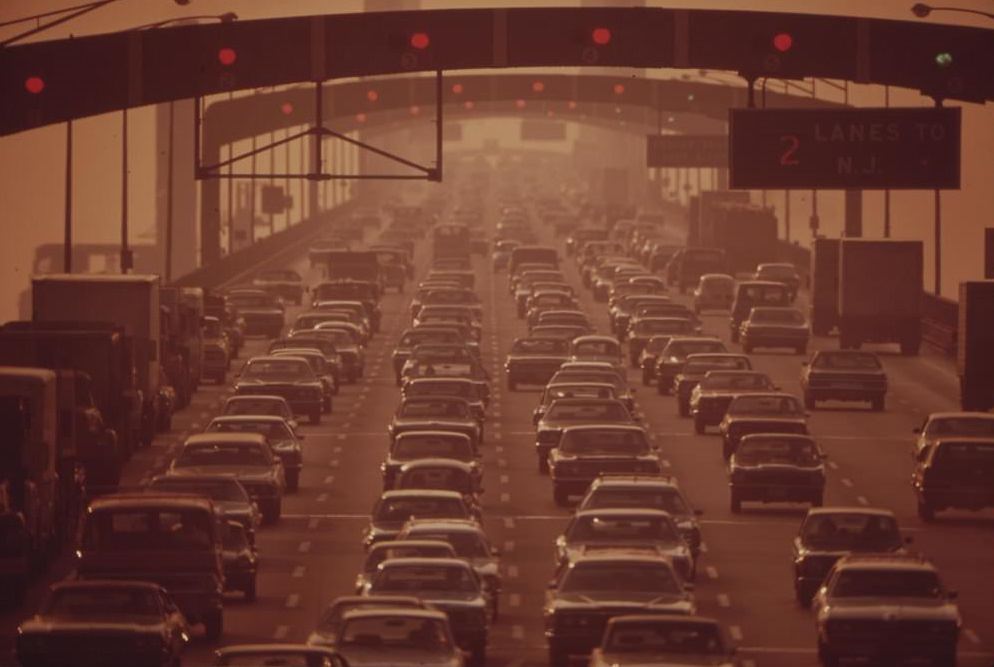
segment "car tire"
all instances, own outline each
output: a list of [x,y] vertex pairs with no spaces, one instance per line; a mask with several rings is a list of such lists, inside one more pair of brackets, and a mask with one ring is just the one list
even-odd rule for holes
[[630,356],[630,367],[633,368],[638,368],[639,366],[638,358],[634,356]]
[[299,489],[299,483],[300,471],[297,470],[286,472],[286,489],[290,492],[297,492]]
[[819,642],[818,647],[818,657],[822,667],[839,667],[839,657],[836,655],[826,646],[823,643]]
[[803,398],[805,408],[809,410],[813,410],[817,408],[817,402],[813,395],[812,396],[809,392],[805,392]]
[[217,641],[223,633],[223,610],[219,609],[209,613],[203,620],[204,629],[206,638],[210,641]]
[[309,411],[309,423],[313,425],[319,425],[321,422],[321,415],[322,413],[320,408]]
[[685,418],[690,416],[690,408],[689,401],[682,399],[678,399],[678,412],[679,416]]
[[794,587],[795,595],[795,599],[799,607],[803,609],[809,609],[812,603],[813,596],[813,592],[806,589],[796,582]]
[[732,489],[730,496],[730,509],[733,514],[737,514],[741,513],[741,499],[737,493]]
[[538,456],[538,463],[537,467],[540,475],[549,475],[549,467],[547,458],[543,458],[542,456]]
[[705,434],[706,430],[706,425],[703,420],[699,415],[694,415],[694,430],[696,434],[701,435]]
[[871,406],[873,411],[879,412],[884,411],[885,407],[885,396],[881,395],[880,396],[876,396],[871,399]]
[[667,395],[671,394],[669,385],[660,377],[657,380],[657,393],[660,395]]
[[722,447],[722,454],[725,461],[728,461],[733,452],[733,448],[731,444],[727,439],[728,438],[723,438]]
[[569,498],[569,494],[563,489],[561,487],[555,486],[553,490],[553,498],[556,505],[561,507],[565,507],[568,503]]
[[645,386],[651,386],[652,377],[648,369],[643,369],[641,374],[642,378],[642,384]]
[[330,414],[332,411],[332,405],[331,396],[329,395],[324,397],[322,404],[322,411],[326,414]]
[[929,503],[923,499],[918,499],[917,504],[917,513],[920,519],[924,522],[932,522],[935,518],[935,508]]
[[254,575],[244,590],[244,597],[246,602],[255,602],[257,598],[257,579]]
[[471,667],[483,667],[486,663],[486,658],[487,650],[485,642],[479,642],[474,644],[470,650],[470,654],[468,664]]

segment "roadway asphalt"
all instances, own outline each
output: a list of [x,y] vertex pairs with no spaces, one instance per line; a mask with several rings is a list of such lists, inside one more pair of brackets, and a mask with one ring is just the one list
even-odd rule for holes
[[[387,448],[386,426],[399,400],[389,357],[396,339],[409,322],[409,294],[389,294],[382,299],[383,327],[367,349],[367,376],[356,385],[346,385],[335,399],[334,410],[319,426],[303,425],[305,456],[300,492],[287,496],[280,523],[260,529],[258,541],[261,557],[258,600],[250,605],[232,593],[226,601],[223,645],[246,642],[303,641],[314,626],[322,608],[336,596],[349,594],[363,554],[359,535],[381,487],[378,466]],[[937,357],[904,358],[881,351],[890,381],[887,411],[877,414],[858,404],[825,404],[811,414],[810,429],[829,456],[825,505],[866,505],[892,508],[915,547],[936,561],[949,587],[959,591],[964,624],[959,663],[965,667],[990,667],[994,650],[994,512],[950,514],[927,526],[918,520],[910,487],[912,430],[929,412],[956,408],[956,385],[951,364]],[[701,522],[706,551],[699,564],[696,594],[700,612],[721,619],[737,643],[746,665],[796,667],[817,666],[812,616],[793,602],[790,545],[806,507],[748,504],[741,515],[730,514],[725,468],[718,435],[694,435],[691,420],[678,417],[674,398],[641,387],[639,376],[631,370],[629,378],[668,468],[679,480],[693,505],[704,512]],[[554,504],[549,480],[536,472],[530,414],[538,397],[539,387],[509,393],[503,382],[502,363],[513,339],[527,331],[524,322],[516,318],[503,273],[492,274],[488,258],[475,258],[479,288],[485,312],[483,351],[485,363],[495,380],[483,451],[486,471],[485,527],[493,543],[501,548],[504,583],[501,618],[491,630],[490,665],[545,665],[546,657],[541,611],[553,561],[553,542],[571,512]],[[173,430],[131,460],[124,483],[135,484],[168,464],[172,451],[187,434],[198,432],[219,409],[231,387],[204,385],[191,407],[176,415]],[[754,353],[754,364],[784,389],[799,394],[800,356],[784,352]],[[9,651],[15,625],[38,604],[44,585],[34,586],[26,609],[3,612],[0,622],[0,665],[13,664]],[[595,302],[581,286],[571,259],[562,264],[582,296],[582,304],[602,332],[608,331],[605,304]],[[184,664],[209,665],[214,647],[197,632]],[[727,338],[727,314],[704,314],[705,332]],[[292,263],[312,285],[320,279],[302,256]],[[242,359],[265,352],[266,340],[252,339],[243,350]],[[427,270],[428,249],[423,242],[417,253],[419,276]],[[836,347],[835,339],[818,338],[811,348]],[[49,578],[65,573],[68,559],[63,559]],[[290,307],[288,321],[299,311]]]

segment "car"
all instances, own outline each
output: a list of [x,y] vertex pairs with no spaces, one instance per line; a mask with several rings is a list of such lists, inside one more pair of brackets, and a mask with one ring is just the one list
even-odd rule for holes
[[792,301],[788,287],[782,283],[767,281],[742,281],[735,285],[735,297],[730,312],[729,323],[730,335],[732,342],[738,342],[741,324],[749,315],[754,306],[789,307]]
[[234,393],[241,395],[276,395],[284,397],[296,414],[307,414],[312,424],[320,424],[325,398],[325,388],[321,381],[315,374],[309,362],[305,358],[282,356],[261,356],[250,359],[242,368],[237,376],[234,387]]
[[465,342],[460,336],[458,330],[447,327],[419,327],[405,330],[398,341],[392,353],[392,362],[395,374],[397,386],[401,385],[402,369],[414,348],[425,343],[456,344]]
[[587,242],[594,241],[606,241],[608,236],[608,230],[605,228],[589,227],[581,227],[572,231],[567,237],[565,241],[565,251],[567,256],[576,255],[579,251]]
[[735,281],[733,277],[727,274],[708,273],[701,276],[698,283],[693,292],[694,306],[694,312],[698,314],[705,310],[725,310],[730,308],[733,302]]
[[502,576],[500,564],[500,551],[492,545],[481,525],[477,521],[448,519],[420,519],[414,518],[406,523],[397,540],[440,540],[451,545],[455,551],[455,557],[465,560],[473,567],[487,592],[490,603],[491,620],[496,620],[498,616],[498,602],[499,594],[502,589]]
[[102,664],[113,665],[142,665],[161,667],[174,667],[179,664],[191,636],[187,621],[170,594],[160,585],[145,581],[91,579],[62,581],[51,585],[45,600],[35,615],[20,624],[17,629],[15,650],[19,664],[24,667],[75,666]]
[[582,382],[611,384],[614,388],[615,396],[625,404],[629,411],[634,414],[637,410],[635,398],[635,390],[629,387],[626,374],[611,364],[598,362],[565,362],[550,380],[548,384],[573,383]]
[[222,514],[209,498],[189,495],[138,493],[116,493],[100,496],[90,501],[83,515],[79,542],[75,552],[75,575],[78,580],[88,581],[99,580],[132,581],[138,579],[165,587],[188,623],[202,624],[208,640],[216,641],[223,633],[223,615]]
[[387,429],[391,440],[400,434],[409,431],[449,431],[467,435],[476,447],[483,441],[483,426],[474,415],[471,404],[466,399],[456,396],[412,396],[401,400]]
[[308,636],[307,645],[329,648],[334,648],[340,633],[341,623],[344,615],[351,611],[363,609],[425,609],[426,605],[414,596],[379,596],[375,598],[356,595],[354,596],[338,596],[323,608],[317,626]]
[[785,501],[808,502],[814,507],[822,507],[825,482],[825,473],[823,461],[826,456],[811,437],[791,434],[750,434],[742,437],[729,461],[730,508],[733,513],[739,513],[743,501],[780,502]]
[[744,371],[712,370],[707,372],[691,392],[689,400],[690,413],[694,422],[695,433],[704,434],[708,426],[718,426],[724,417],[728,406],[737,395],[752,393],[766,393],[778,389],[766,374],[758,371]]
[[673,519],[684,540],[690,548],[695,562],[700,552],[702,539],[698,518],[701,510],[694,510],[683,494],[675,478],[667,475],[628,474],[622,473],[607,473],[599,476],[592,482],[577,508],[577,512],[590,509],[612,508],[633,509],[653,509],[666,511]]
[[786,392],[773,392],[761,393],[757,392],[735,396],[730,403],[719,426],[722,437],[722,452],[725,459],[729,459],[743,436],[752,433],[780,433],[808,435],[807,414],[796,397]]
[[673,313],[660,314],[660,316],[680,316],[685,312],[690,315],[685,306],[672,303],[670,297],[665,295],[640,293],[620,297],[614,305],[609,307],[609,317],[612,331],[623,341],[630,335],[630,325],[639,310],[644,308],[657,307],[668,309],[672,307]]
[[383,492],[372,510],[369,523],[362,533],[364,547],[368,548],[377,542],[396,539],[406,522],[412,518],[440,518],[469,519],[473,518],[460,493],[441,490],[392,490]]
[[258,433],[264,436],[271,450],[281,461],[285,478],[287,491],[296,492],[299,488],[299,481],[303,463],[303,453],[302,442],[305,436],[296,433],[283,417],[259,415],[246,415],[216,417],[209,422],[204,433]]
[[285,310],[278,298],[261,289],[234,289],[225,294],[228,305],[232,307],[244,321],[246,335],[253,335],[263,334],[273,338],[278,337],[282,331],[285,324]]
[[795,266],[790,263],[762,263],[757,266],[753,279],[759,281],[770,281],[782,283],[788,286],[791,301],[795,300],[800,289],[801,279]]
[[472,288],[436,288],[425,291],[418,304],[412,304],[411,313],[412,318],[416,317],[421,307],[432,305],[467,305],[472,307],[477,319],[482,320],[482,308],[478,294]]
[[270,269],[258,272],[251,282],[254,287],[265,290],[270,293],[285,301],[301,305],[303,301],[303,295],[306,290],[301,276],[297,271],[290,269]]
[[816,409],[818,400],[827,400],[868,401],[876,412],[884,409],[888,383],[887,375],[878,357],[874,353],[851,350],[822,350],[814,353],[809,361],[804,362],[800,378],[805,407],[809,409]]
[[146,489],[153,494],[165,494],[172,493],[200,495],[210,498],[228,521],[236,521],[244,527],[248,541],[254,545],[256,531],[261,522],[262,517],[258,507],[235,476],[231,474],[207,474],[176,476],[162,474],[153,478]]
[[500,240],[494,243],[493,250],[491,254],[491,259],[492,267],[494,271],[506,270],[509,262],[511,253],[516,246],[520,245],[520,242],[513,240]]
[[575,309],[578,305],[576,300],[570,293],[557,290],[541,290],[533,293],[527,300],[525,318],[528,326],[535,326],[541,313],[550,310]]
[[235,395],[227,398],[221,411],[221,415],[271,415],[281,417],[297,432],[298,426],[288,402],[282,396],[268,395]]
[[511,391],[516,391],[518,384],[546,384],[551,377],[569,357],[570,341],[558,338],[547,338],[525,337],[515,339],[507,356],[504,365],[507,387]]
[[698,336],[674,336],[660,352],[657,357],[655,372],[658,394],[667,395],[671,393],[674,379],[680,371],[689,355],[706,353],[711,354],[728,352],[724,343],[717,338]]
[[598,644],[610,619],[615,616],[640,613],[691,616],[697,611],[689,585],[685,585],[668,558],[654,553],[606,548],[561,563],[549,584],[543,611],[550,667],[569,667],[574,656],[586,658]]
[[369,664],[388,665],[395,667],[463,667],[464,657],[454,638],[449,617],[441,611],[430,609],[405,609],[373,608],[349,611],[342,618],[336,648],[347,664],[357,666]]
[[988,438],[994,436],[994,414],[981,412],[936,412],[929,415],[923,422],[921,426],[914,429],[913,433],[918,436],[912,448],[912,457],[916,462],[923,457],[923,451],[929,448],[940,438],[955,436]]
[[[429,539],[415,539],[398,537],[398,539],[378,542],[370,546],[359,573],[356,578],[355,587],[356,595],[365,595],[368,586],[380,563],[393,558],[456,558],[457,554],[451,542],[435,538]],[[370,598],[356,598],[360,600],[367,600]]]
[[692,551],[679,530],[674,519],[668,512],[659,509],[614,507],[577,510],[555,543],[557,563],[566,560],[573,560],[589,552],[598,550],[605,546],[641,548],[667,557],[684,581],[694,580],[697,566]]
[[475,349],[464,343],[454,344],[432,344],[420,344],[412,350],[401,371],[400,386],[413,379],[423,377],[455,377],[469,379],[478,385],[481,392],[489,392],[490,377],[480,360],[478,347]]
[[915,493],[918,515],[924,521],[934,521],[936,511],[948,509],[966,509],[975,511],[994,506],[994,437],[964,437],[951,436],[937,438],[930,446],[921,450],[912,477],[912,486]]
[[650,664],[671,667],[689,667],[693,665],[712,665],[716,667],[740,667],[735,648],[729,641],[723,628],[717,620],[696,616],[677,616],[642,614],[613,616],[608,622],[599,645],[594,648],[590,656],[589,667],[643,667]]
[[590,483],[601,474],[607,472],[647,473],[656,474],[660,473],[660,463],[655,447],[650,444],[646,431],[642,426],[616,424],[612,425],[582,425],[565,427],[555,448],[550,451],[548,459],[549,472],[553,484],[553,498],[557,505],[565,505],[570,495],[581,495],[585,493]]
[[749,357],[741,354],[727,353],[696,353],[688,355],[678,374],[674,377],[672,393],[677,397],[678,413],[681,417],[690,416],[690,400],[693,390],[708,373],[717,370],[746,371],[753,369]]
[[453,377],[425,377],[410,380],[404,383],[401,394],[402,398],[417,396],[434,396],[441,395],[462,397],[470,403],[474,416],[481,422],[485,420],[486,408],[489,403],[489,392],[485,391],[485,387],[469,378]]
[[379,284],[368,281],[345,279],[339,279],[320,283],[312,289],[312,306],[324,301],[340,300],[353,301],[359,301],[365,308],[373,333],[379,333],[382,314],[379,307],[380,289]]
[[532,418],[533,424],[537,424],[553,401],[574,398],[597,399],[616,399],[616,393],[614,384],[607,382],[549,382],[543,391],[538,404],[533,411]]
[[471,437],[465,434],[448,431],[414,430],[400,433],[393,439],[384,462],[380,466],[383,482],[383,490],[389,490],[394,488],[395,479],[401,468],[407,463],[418,460],[439,458],[457,461],[471,466],[477,478],[482,479],[482,471],[479,452]]
[[962,621],[955,599],[956,593],[945,588],[935,566],[921,555],[888,553],[884,554],[851,554],[837,561],[812,601],[815,617],[818,656],[823,667],[837,667],[844,659],[861,658],[874,663],[926,658],[933,664],[954,665]]
[[218,317],[205,316],[202,321],[202,377],[211,379],[219,384],[225,382],[226,373],[230,366],[232,351],[229,341]]
[[[630,424],[634,425],[638,423],[623,402],[611,397],[605,398],[594,398],[578,397],[562,398],[553,398],[548,406],[543,410],[536,425],[536,436],[535,445],[539,474],[548,474],[548,460],[550,451],[558,445],[564,427],[577,425]],[[549,385],[552,387],[564,385]],[[602,385],[608,388],[612,385]]]
[[545,310],[538,314],[531,328],[533,329],[541,326],[564,325],[583,327],[592,332],[594,328],[587,315],[583,311],[575,309],[556,309],[554,310]]
[[325,413],[331,413],[333,409],[333,396],[337,394],[339,389],[335,375],[320,349],[303,347],[301,348],[288,348],[278,349],[270,352],[270,356],[278,357],[283,356],[298,357],[307,360],[312,369],[322,384],[323,391],[322,408]]
[[757,306],[752,308],[747,318],[741,323],[739,336],[744,352],[751,353],[756,347],[789,347],[794,349],[797,354],[805,354],[810,336],[810,328],[804,315],[799,309],[787,307],[777,307]]
[[838,559],[850,553],[866,553],[903,552],[911,538],[903,538],[893,511],[881,508],[836,506],[809,509],[792,543],[794,596],[801,607],[809,607],[815,593],[821,586],[827,574]]
[[309,667],[352,667],[336,651],[323,647],[282,643],[284,644],[251,644],[227,646],[216,651],[213,666],[218,667],[257,667],[261,665],[297,665]]
[[258,504],[264,519],[271,523],[277,521],[281,515],[283,495],[286,486],[284,470],[281,460],[273,453],[264,435],[254,433],[207,433],[194,435],[187,438],[167,471],[168,475],[177,477],[196,476],[206,474],[231,474],[242,484],[254,502]]
[[224,572],[224,586],[226,591],[232,590],[243,592],[246,601],[251,602],[256,601],[257,587],[258,553],[253,543],[249,541],[244,526],[240,523],[232,521],[227,521],[223,532],[222,547],[222,556]]
[[621,345],[615,337],[611,336],[593,334],[579,337],[572,340],[570,344],[569,361],[577,362],[590,361],[608,363],[622,371],[625,367]]
[[480,467],[476,461],[466,462],[444,458],[420,458],[403,464],[397,472],[393,485],[393,489],[434,489],[455,491],[461,494],[472,515],[478,519],[481,515],[481,506],[480,495],[483,491]]
[[[668,337],[694,335],[695,331],[693,323],[687,319],[675,317],[641,317],[632,322],[627,338],[630,365],[634,368],[642,367],[643,371],[643,384],[650,384],[646,379],[651,380],[656,355]],[[651,340],[657,341],[655,350],[647,352],[646,348]],[[650,377],[646,378],[644,371],[650,369]]]
[[443,612],[448,616],[455,641],[460,648],[470,653],[470,665],[481,667],[486,663],[487,646],[491,621],[487,593],[475,571],[469,563],[460,559],[424,558],[397,558],[385,561],[379,565],[368,588],[368,596],[375,597],[381,595],[414,595],[433,608]]
[[542,325],[533,327],[529,331],[529,336],[537,338],[554,338],[563,339],[568,342],[577,337],[591,333],[592,329],[586,325],[577,325],[562,324],[558,325]]
[[337,394],[340,386],[343,382],[343,375],[348,375],[351,366],[355,365],[354,355],[358,353],[358,348],[343,334],[327,330],[312,330],[293,333],[291,337],[277,339],[271,342],[268,348],[268,354],[273,355],[287,349],[300,350],[317,350],[323,355],[327,368],[326,372],[332,376],[333,382],[333,394]]

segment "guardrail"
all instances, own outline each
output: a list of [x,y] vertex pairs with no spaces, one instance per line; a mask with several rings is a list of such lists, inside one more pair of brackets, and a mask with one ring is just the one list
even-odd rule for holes
[[[958,302],[923,291],[922,304],[922,333],[924,342],[945,356],[955,357],[957,353],[958,323]],[[777,255],[779,260],[793,263],[801,275],[804,282],[810,287],[810,250],[797,244],[780,241]]]

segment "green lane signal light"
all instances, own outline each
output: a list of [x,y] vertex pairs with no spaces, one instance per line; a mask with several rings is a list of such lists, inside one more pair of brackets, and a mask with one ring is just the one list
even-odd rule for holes
[[943,68],[947,68],[952,65],[953,61],[952,53],[946,52],[940,52],[935,55],[935,62],[938,67]]

